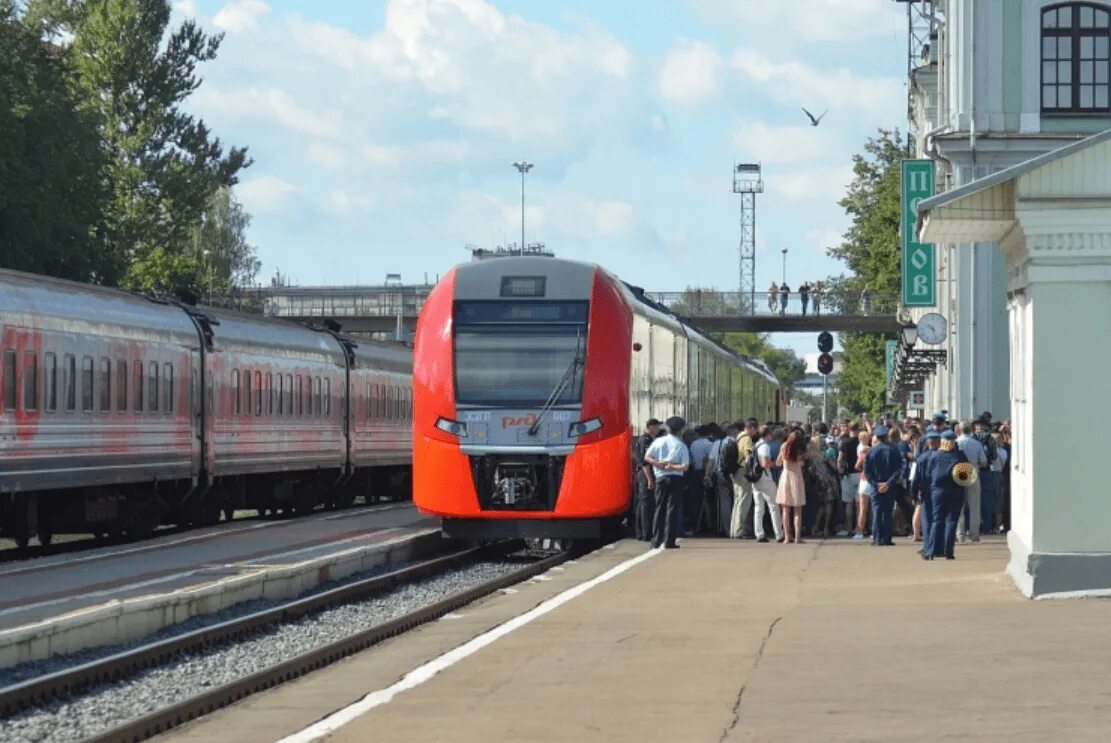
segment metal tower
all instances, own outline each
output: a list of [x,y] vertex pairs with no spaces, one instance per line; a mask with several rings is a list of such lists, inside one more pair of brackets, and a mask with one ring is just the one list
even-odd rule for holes
[[734,164],[733,181],[733,193],[741,195],[739,258],[739,283],[738,288],[741,313],[750,313],[755,311],[755,224],[756,220],[755,195],[764,191],[760,164]]
[[915,70],[937,62],[938,29],[940,20],[937,0],[895,0],[895,2],[905,4],[907,9],[907,98],[908,120],[907,145],[913,151],[913,141],[916,125],[914,84],[913,79]]

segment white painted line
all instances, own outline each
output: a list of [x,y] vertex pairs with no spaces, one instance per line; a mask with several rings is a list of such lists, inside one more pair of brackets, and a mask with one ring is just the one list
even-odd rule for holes
[[386,688],[371,693],[349,706],[338,711],[306,728],[282,739],[277,743],[309,743],[333,732],[377,707],[389,702],[399,693],[416,687],[504,636],[561,606],[591,589],[611,579],[637,565],[659,554],[660,550],[650,550],[615,566],[601,575],[571,588],[547,600],[525,613],[511,619],[407,673],[401,680]]

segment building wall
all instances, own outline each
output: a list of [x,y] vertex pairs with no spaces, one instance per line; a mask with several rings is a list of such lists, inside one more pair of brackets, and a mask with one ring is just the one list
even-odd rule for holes
[[[923,99],[915,109],[926,119],[916,122],[919,132],[933,132],[931,138],[919,137],[917,156],[936,158],[938,191],[960,186],[1111,126],[1111,116],[1042,116],[1041,111],[1041,10],[1057,3],[1061,0],[950,0],[938,36],[938,70],[920,73],[915,80]],[[1010,417],[1009,349],[1011,345],[1006,310],[1006,267],[1001,251],[995,243],[938,246],[938,310],[950,320],[949,361],[926,386],[928,407],[949,410],[952,416],[968,417],[990,409],[997,418]],[[1111,2],[1098,3],[1111,12]]]

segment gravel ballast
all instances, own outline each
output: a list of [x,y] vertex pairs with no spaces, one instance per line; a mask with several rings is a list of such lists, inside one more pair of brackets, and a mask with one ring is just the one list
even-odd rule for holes
[[[168,663],[113,684],[97,686],[71,698],[48,703],[0,721],[0,740],[14,743],[79,740],[104,731],[138,717],[255,672],[305,652],[404,615],[446,597],[519,570],[519,562],[480,562],[436,576],[410,583],[373,598],[333,608],[282,625],[267,628],[239,642],[188,653]],[[19,678],[9,674],[0,675],[0,687],[30,676],[58,670],[58,662],[48,661],[16,668]],[[64,665],[74,665],[72,657]],[[219,621],[231,618],[224,614]]]

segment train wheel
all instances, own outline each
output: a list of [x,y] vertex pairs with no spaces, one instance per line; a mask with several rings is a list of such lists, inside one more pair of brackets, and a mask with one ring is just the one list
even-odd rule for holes
[[54,534],[52,520],[49,512],[44,504],[40,504],[37,521],[36,530],[36,534],[39,544],[44,547],[50,546]]
[[347,508],[353,505],[356,495],[354,489],[348,486],[344,486],[332,497],[332,505],[336,508]]

